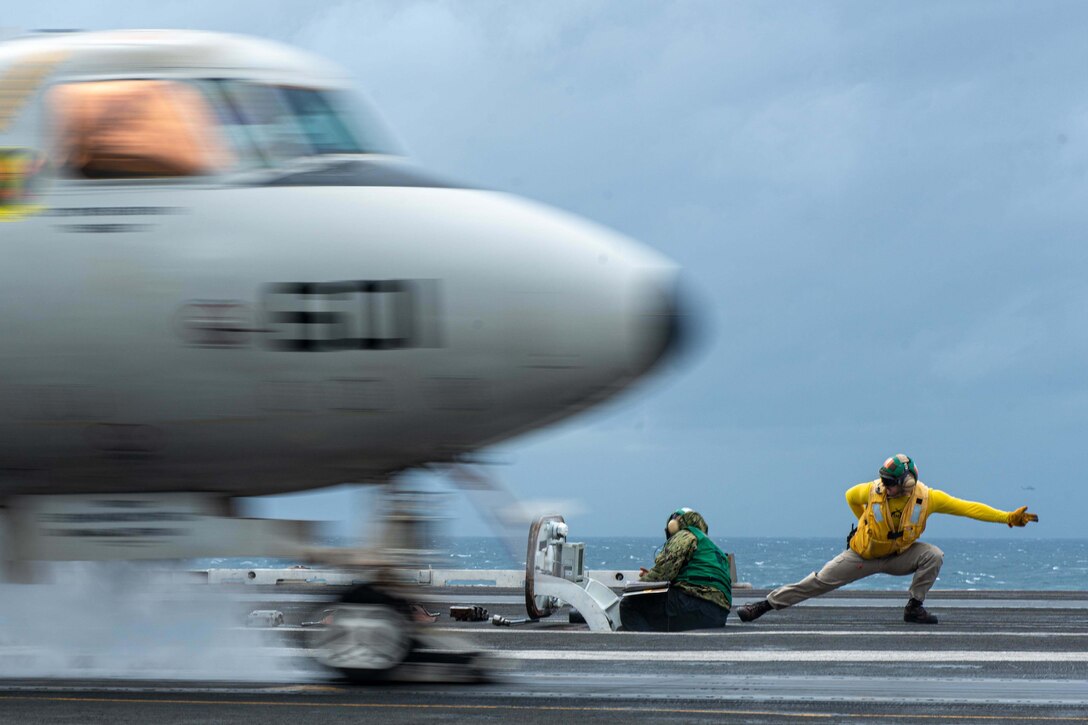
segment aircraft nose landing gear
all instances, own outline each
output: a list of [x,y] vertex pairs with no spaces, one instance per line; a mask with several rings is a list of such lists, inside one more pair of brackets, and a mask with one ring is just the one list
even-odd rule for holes
[[338,606],[325,612],[321,618],[321,625],[310,632],[308,643],[312,656],[321,664],[336,670],[352,682],[370,682],[386,680],[405,662],[414,645],[411,633],[412,623],[407,616],[408,604],[402,600],[389,596],[369,585],[359,585],[348,591]]
[[489,681],[493,677],[494,664],[488,655],[470,642],[451,634],[430,631],[428,624],[413,616],[412,605],[404,599],[388,594],[373,585],[363,584],[349,590],[338,605],[323,612],[319,624],[310,633],[307,643],[311,655],[317,662],[338,672],[348,681],[357,684],[384,682],[410,682],[477,683]]

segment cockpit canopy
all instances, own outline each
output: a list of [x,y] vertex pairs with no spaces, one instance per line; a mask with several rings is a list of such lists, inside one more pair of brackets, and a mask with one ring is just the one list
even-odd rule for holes
[[392,153],[391,145],[377,128],[360,127],[342,91],[228,79],[186,80],[164,79],[112,79],[58,84],[49,92],[47,106],[54,134],[54,164],[62,175],[78,178],[107,179],[201,176],[233,170],[278,166],[294,158],[339,154]]
[[202,176],[283,166],[296,159],[346,154],[398,154],[395,143],[371,110],[350,91],[346,73],[321,58],[268,40],[200,31],[125,30],[34,35],[0,43],[0,145],[43,149],[60,175],[75,179],[169,178]]

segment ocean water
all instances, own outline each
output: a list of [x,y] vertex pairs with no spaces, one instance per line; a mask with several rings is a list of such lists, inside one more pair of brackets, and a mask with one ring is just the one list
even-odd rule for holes
[[[1016,536],[1014,531],[1008,538],[967,538],[924,539],[945,551],[945,561],[935,589],[986,590],[1021,589],[1048,590],[1088,590],[1088,539],[1033,539]],[[739,581],[749,583],[758,588],[769,588],[801,579],[843,550],[844,538],[744,538],[714,539],[718,545],[735,556]],[[489,537],[449,537],[435,540],[434,547],[437,553],[429,563],[435,568],[480,569],[524,569],[524,544],[512,553],[500,539]],[[640,566],[650,566],[663,543],[663,537],[587,537],[580,540],[585,543],[586,567],[590,569],[636,569]],[[291,561],[263,559],[204,559],[192,563],[197,567],[261,567],[290,565]],[[905,578],[877,574],[845,587],[861,590],[899,590],[905,587]]]
[[[944,550],[945,560],[935,588],[974,590],[1029,589],[1048,590],[1088,590],[1088,539],[1030,539],[1010,536],[1006,539],[992,538],[970,539],[962,538],[924,539]],[[738,581],[747,582],[758,588],[767,588],[798,581],[844,550],[844,538],[737,538],[714,540],[724,550],[735,555]],[[581,540],[586,544],[586,567],[590,569],[636,569],[640,566],[650,566],[663,541],[662,537],[588,537]],[[445,554],[435,565],[447,568],[523,568],[525,558],[509,555],[497,539],[466,537],[444,540]],[[850,590],[896,590],[904,588],[904,578],[877,574],[847,586]]]

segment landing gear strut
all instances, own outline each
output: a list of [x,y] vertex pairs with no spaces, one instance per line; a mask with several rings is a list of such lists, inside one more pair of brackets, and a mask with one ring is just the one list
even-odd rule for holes
[[418,585],[399,578],[396,572],[418,567],[427,554],[429,524],[433,521],[434,502],[425,493],[400,489],[395,484],[386,489],[382,506],[385,525],[376,556],[359,572],[370,581],[347,590],[336,605],[321,614],[307,641],[311,656],[319,663],[338,672],[348,681],[359,684],[392,681],[482,682],[489,679],[492,665],[485,653],[471,643],[448,633],[433,632],[424,608],[411,602],[418,593]]

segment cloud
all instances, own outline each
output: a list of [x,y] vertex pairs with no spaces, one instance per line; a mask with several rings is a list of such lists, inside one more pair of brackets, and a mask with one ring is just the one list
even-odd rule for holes
[[[907,447],[954,493],[1008,506],[1024,480],[1058,480],[1063,453],[1078,446],[1088,420],[1085,335],[1088,191],[1088,113],[1080,70],[1088,61],[1082,36],[1088,8],[1079,3],[781,4],[608,2],[489,5],[455,2],[145,4],[97,2],[6,9],[4,23],[28,26],[186,26],[254,33],[298,44],[346,66],[419,159],[438,170],[571,209],[652,244],[679,261],[715,318],[717,337],[689,367],[595,413],[503,448],[516,462],[504,473],[518,491],[554,490],[556,498],[586,494],[585,536],[659,530],[659,510],[679,497],[710,502],[737,534],[823,534],[841,528],[841,489],[869,474],[873,460]],[[1039,535],[1079,535],[1074,513],[1088,494],[1075,488]],[[807,497],[794,494],[792,461],[820,460],[819,490]],[[1017,456],[979,474],[978,451],[1011,451]],[[623,495],[631,516],[600,518]],[[629,426],[625,417],[635,405],[644,427]],[[757,514],[768,509],[782,514],[770,525]],[[1042,484],[1032,498],[1052,495]]]

